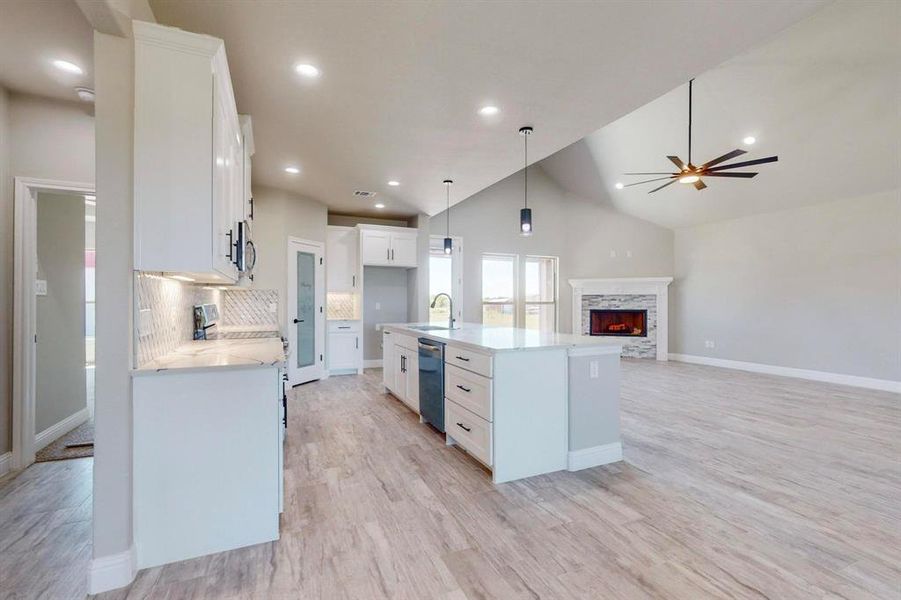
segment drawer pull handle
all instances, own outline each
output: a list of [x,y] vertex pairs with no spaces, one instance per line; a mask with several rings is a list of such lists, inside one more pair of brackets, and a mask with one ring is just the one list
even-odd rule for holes
[[350,329],[350,326],[338,326],[338,329]]
[[468,393],[472,391],[471,389],[458,384],[456,387]]
[[467,362],[471,361],[469,360],[471,359],[460,356],[456,356],[457,359]]
[[466,427],[466,426],[459,422],[458,422],[455,424],[467,432],[471,432],[471,428]]

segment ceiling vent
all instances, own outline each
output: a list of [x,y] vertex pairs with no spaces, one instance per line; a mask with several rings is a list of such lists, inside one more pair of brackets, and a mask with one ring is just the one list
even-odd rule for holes
[[371,191],[359,190],[355,190],[352,194],[356,197],[367,198],[371,198],[375,197],[378,193]]

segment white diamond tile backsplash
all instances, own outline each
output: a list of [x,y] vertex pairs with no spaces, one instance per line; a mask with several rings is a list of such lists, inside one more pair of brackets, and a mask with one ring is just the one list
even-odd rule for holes
[[135,361],[138,366],[171,352],[177,347],[193,339],[193,305],[211,303],[219,306],[220,319],[217,329],[223,332],[270,332],[277,336],[279,329],[277,313],[278,292],[274,290],[262,290],[238,288],[221,288],[190,284],[152,273],[137,273],[135,283],[136,308],[135,321],[136,334]]

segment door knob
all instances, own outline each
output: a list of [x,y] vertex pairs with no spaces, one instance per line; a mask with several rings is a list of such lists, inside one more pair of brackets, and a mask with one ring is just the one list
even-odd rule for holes
[[304,320],[295,318],[293,321],[294,324],[296,324],[304,322]]

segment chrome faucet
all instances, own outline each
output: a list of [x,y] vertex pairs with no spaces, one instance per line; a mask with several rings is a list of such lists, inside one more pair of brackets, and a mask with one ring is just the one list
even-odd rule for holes
[[450,306],[449,320],[448,325],[448,329],[451,330],[454,328],[454,322],[453,301],[450,295],[442,292],[437,294],[429,307],[435,309],[437,301],[440,296],[447,296]]

